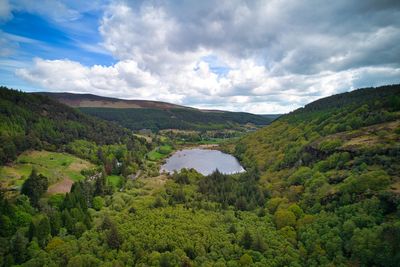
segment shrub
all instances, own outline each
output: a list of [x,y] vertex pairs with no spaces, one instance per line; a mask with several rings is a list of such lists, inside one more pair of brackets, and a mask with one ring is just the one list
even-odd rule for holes
[[104,206],[104,199],[102,197],[98,196],[97,196],[93,198],[93,208],[98,211]]
[[296,222],[296,218],[295,214],[291,211],[287,210],[279,210],[275,212],[274,217],[275,223],[278,229],[280,229],[286,226],[295,226]]

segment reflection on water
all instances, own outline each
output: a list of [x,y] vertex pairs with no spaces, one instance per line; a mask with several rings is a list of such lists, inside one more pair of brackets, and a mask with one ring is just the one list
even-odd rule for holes
[[175,170],[178,171],[183,168],[193,168],[204,175],[210,174],[217,169],[221,172],[227,174],[237,173],[245,171],[236,158],[231,155],[223,153],[217,150],[199,149],[187,149],[178,151],[174,153],[171,157],[167,159],[166,163],[161,167],[161,172],[165,171],[171,173]]

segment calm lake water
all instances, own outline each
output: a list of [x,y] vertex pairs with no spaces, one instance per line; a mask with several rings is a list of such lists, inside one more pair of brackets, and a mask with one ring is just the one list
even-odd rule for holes
[[201,149],[195,148],[197,149],[186,149],[175,152],[172,156],[167,159],[165,164],[161,168],[161,172],[164,171],[171,173],[176,170],[177,172],[183,168],[194,168],[200,173],[204,175],[208,175],[217,169],[221,172],[226,174],[230,174],[237,173],[245,171],[236,158],[231,155],[223,153],[217,150]]

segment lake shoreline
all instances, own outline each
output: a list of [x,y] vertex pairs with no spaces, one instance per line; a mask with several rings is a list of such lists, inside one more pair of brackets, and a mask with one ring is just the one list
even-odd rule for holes
[[167,173],[171,174],[175,171],[179,171],[184,168],[192,168],[204,175],[208,175],[217,170],[223,173],[228,174],[234,174],[238,173],[245,172],[245,169],[241,165],[237,158],[230,154],[228,154],[216,149],[212,149],[216,146],[199,146],[182,149],[176,151],[169,157],[165,160],[162,166],[160,166],[160,173]]

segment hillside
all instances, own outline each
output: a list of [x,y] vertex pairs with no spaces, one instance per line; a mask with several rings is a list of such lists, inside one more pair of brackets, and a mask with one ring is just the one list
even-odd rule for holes
[[66,150],[70,143],[75,142],[79,139],[88,142],[92,142],[98,146],[124,143],[129,144],[130,149],[138,151],[139,154],[146,150],[144,146],[144,141],[133,136],[129,130],[110,122],[86,115],[72,108],[58,102],[48,97],[36,94],[31,94],[9,89],[5,87],[0,87],[0,140],[2,145],[0,148],[0,163],[6,163],[14,160],[17,155],[28,149],[60,151]]
[[16,159],[15,163],[4,166],[0,166],[0,188],[9,188],[18,189],[29,176],[33,169],[42,174],[48,178],[49,186],[48,192],[51,193],[69,192],[70,189],[73,182],[84,180],[85,176],[80,172],[91,169],[95,166],[87,161],[66,153],[62,153],[43,151],[28,151],[23,153]]
[[86,94],[54,93],[39,93],[42,95],[46,95],[72,107],[78,108],[84,113],[99,117],[103,119],[116,122],[123,126],[133,130],[150,129],[154,131],[165,129],[200,130],[215,130],[237,128],[243,127],[247,124],[262,126],[269,124],[276,116],[263,116],[242,112],[231,112],[215,110],[203,110],[176,105],[162,102],[138,100],[124,100],[113,98],[109,98]]
[[154,109],[120,109],[98,108],[79,108],[83,112],[107,120],[117,122],[123,126],[133,130],[148,129],[155,131],[166,129],[197,130],[209,130],[236,129],[249,123],[260,126],[268,124],[272,119],[252,114],[239,112],[205,112],[194,109],[170,109],[166,110]]
[[[269,198],[265,204],[276,223],[286,217],[279,228],[284,229],[293,241],[293,247],[301,253],[304,266],[338,265],[367,266],[396,266],[400,260],[399,248],[400,238],[400,84],[375,88],[362,89],[321,99],[281,117],[268,126],[243,138],[236,146],[235,154],[247,167],[256,166],[261,172],[260,184],[268,192]],[[296,211],[290,208],[293,204],[299,206]],[[290,222],[289,217],[295,218]]]
[[85,94],[63,93],[40,92],[36,94],[44,95],[57,100],[60,102],[72,107],[78,108],[83,107],[109,108],[122,109],[141,109],[145,108],[156,109],[174,109],[178,108],[189,109],[191,108],[164,102],[144,100],[129,100],[106,97],[99,96],[91,94]]

